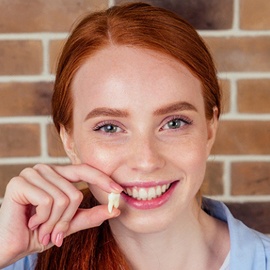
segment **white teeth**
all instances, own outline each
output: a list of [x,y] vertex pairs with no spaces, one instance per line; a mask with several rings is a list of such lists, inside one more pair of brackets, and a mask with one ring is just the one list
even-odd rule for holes
[[139,188],[139,195],[138,199],[146,200],[148,196],[146,189],[141,188],[140,190]]
[[160,196],[168,190],[170,186],[170,184],[165,184],[161,186],[160,185],[158,186],[147,188],[138,188],[140,187],[127,188],[125,189],[125,193],[137,200],[151,200],[156,198]]
[[166,185],[164,185],[161,187],[161,191],[164,192],[166,191]]
[[127,188],[127,192],[129,196],[132,196],[132,190],[129,188]]
[[154,189],[153,187],[149,189],[148,194],[148,199],[151,199],[156,197],[155,187]]
[[112,193],[111,192],[108,196],[108,209],[109,213],[112,213],[113,207],[118,208],[119,206],[120,194]]
[[162,194],[162,190],[160,186],[159,185],[156,189],[156,195],[159,196]]
[[133,189],[132,195],[130,195],[134,198],[138,198],[139,194],[138,195],[138,190],[137,189]]

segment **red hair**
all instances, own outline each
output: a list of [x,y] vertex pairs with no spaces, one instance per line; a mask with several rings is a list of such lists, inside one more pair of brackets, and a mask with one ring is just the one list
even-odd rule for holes
[[[59,132],[61,124],[68,130],[72,130],[72,114],[73,106],[71,88],[74,75],[84,61],[103,48],[112,44],[130,46],[153,50],[173,57],[187,67],[201,82],[204,101],[206,118],[210,120],[213,116],[213,109],[217,107],[219,115],[221,108],[221,95],[216,74],[216,70],[210,54],[205,44],[192,26],[172,12],[142,3],[134,3],[113,7],[107,10],[90,14],[81,20],[68,39],[64,47],[58,65],[52,102],[53,121]],[[76,233],[68,237],[61,248],[53,248],[39,255],[37,269],[76,269],[80,270],[89,269],[129,269],[128,264],[112,235],[107,220],[100,227]],[[88,194],[88,208],[98,203],[92,195]]]
[[139,47],[157,51],[171,56],[185,65],[201,81],[207,119],[213,118],[213,108],[218,107],[218,114],[221,110],[221,95],[216,74],[216,70],[210,54],[206,46],[203,41],[192,26],[172,12],[142,3],[135,3],[112,7],[105,11],[90,14],[83,19],[77,26],[71,34],[65,45],[61,56],[58,65],[52,102],[52,111],[54,123],[59,132],[60,124],[68,129],[72,129],[72,106],[71,83],[75,73],[85,60],[98,51],[111,44]]

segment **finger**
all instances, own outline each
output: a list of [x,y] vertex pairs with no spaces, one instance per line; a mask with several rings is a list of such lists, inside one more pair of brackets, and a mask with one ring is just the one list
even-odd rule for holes
[[34,230],[31,235],[29,243],[29,251],[32,253],[41,253],[46,250],[47,250],[53,246],[53,243],[49,243],[48,245],[44,245],[39,242],[38,237],[38,230]]
[[123,189],[120,185],[115,182],[108,176],[99,170],[96,169],[86,164],[80,164],[76,165],[56,166],[53,166],[53,169],[65,178],[72,182],[75,182],[84,181],[90,184],[96,185],[100,187],[100,188],[108,193],[114,192],[116,193],[120,193],[124,190]]
[[[36,222],[40,224],[41,223],[47,220],[51,212],[52,205],[53,201],[52,197],[46,192],[38,187],[28,182],[27,180],[20,176],[12,178],[8,185],[6,192],[7,196],[6,197],[11,199],[13,203],[12,206],[14,208],[18,208],[24,207],[28,205],[36,206],[36,210],[34,215],[30,219],[28,224],[29,228],[33,227]],[[14,202],[16,203],[14,206]],[[16,212],[14,209],[14,213]]]
[[[46,223],[41,226],[40,230],[43,237],[49,233],[51,233],[50,239],[55,245],[58,238],[65,234],[69,227],[69,223],[77,211],[79,206],[83,199],[83,194],[77,189],[69,182],[54,171],[50,166],[46,165],[37,165],[33,167],[39,172],[39,174],[49,182],[54,185],[66,195],[62,199],[62,203],[60,199],[60,208],[63,204],[64,208],[61,216],[59,213],[59,206],[55,205],[52,210],[52,214],[50,218]],[[45,242],[46,243],[49,238],[48,236]],[[54,210],[57,211],[54,215]],[[59,198],[56,199],[59,201]]]
[[[44,218],[40,219],[41,215],[39,214],[40,210],[40,204],[42,204],[42,199],[37,203],[36,214],[29,221],[29,227],[33,229],[42,223],[46,224],[41,231],[41,236],[43,232],[50,233],[52,230],[56,222],[59,220],[66,208],[69,203],[69,199],[63,191],[57,187],[52,183],[46,179],[44,179],[44,176],[40,175],[38,171],[29,168],[22,171],[21,174],[27,181],[29,183],[33,186],[41,189],[46,192],[50,198],[51,208],[50,214],[47,217],[47,219]],[[70,187],[72,185],[69,183]]]
[[[33,185],[37,185],[43,189],[47,193],[51,195],[52,201],[52,205],[51,209],[50,214],[46,220],[42,220],[42,225],[35,215],[30,220],[30,226],[32,230],[36,228],[40,225],[39,232],[39,240],[43,245],[47,245],[51,239],[51,233],[56,225],[61,219],[63,213],[67,212],[66,216],[66,220],[71,219],[76,211],[82,199],[82,193],[79,201],[77,198],[76,204],[71,202],[70,196],[72,195],[70,190],[80,193],[72,184],[65,180],[54,172],[49,166],[43,165],[38,168],[44,173],[41,175],[37,168],[24,170],[21,174]],[[39,211],[39,205],[36,210]]]
[[79,209],[70,224],[70,226],[67,235],[69,235],[79,231],[99,226],[106,220],[117,217],[121,213],[119,209],[113,209],[112,213],[109,213],[106,205],[99,205],[89,209]]

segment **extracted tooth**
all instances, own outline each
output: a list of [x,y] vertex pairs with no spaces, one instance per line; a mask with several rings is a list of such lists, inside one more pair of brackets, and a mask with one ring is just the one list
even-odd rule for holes
[[119,207],[120,195],[121,194],[111,193],[108,196],[108,209],[109,213],[112,213],[113,207],[117,208]]

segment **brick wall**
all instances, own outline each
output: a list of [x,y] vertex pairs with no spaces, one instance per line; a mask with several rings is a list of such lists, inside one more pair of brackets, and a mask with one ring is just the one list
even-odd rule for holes
[[[203,193],[227,202],[233,212],[247,224],[263,232],[270,233],[270,16],[270,0],[210,0],[178,1],[153,0],[148,2],[168,8],[182,15],[195,26],[208,43],[216,61],[221,84],[224,90],[224,113],[222,117],[216,143],[209,161]],[[54,0],[25,2],[20,0],[0,1],[0,107],[0,198],[3,197],[5,186],[12,176],[16,175],[26,166],[41,162],[50,163],[64,163],[68,162],[57,136],[52,126],[50,116],[50,102],[54,77],[55,65],[58,53],[75,19],[89,11],[107,7],[112,4],[126,1],[108,0],[68,0],[64,1]]]

